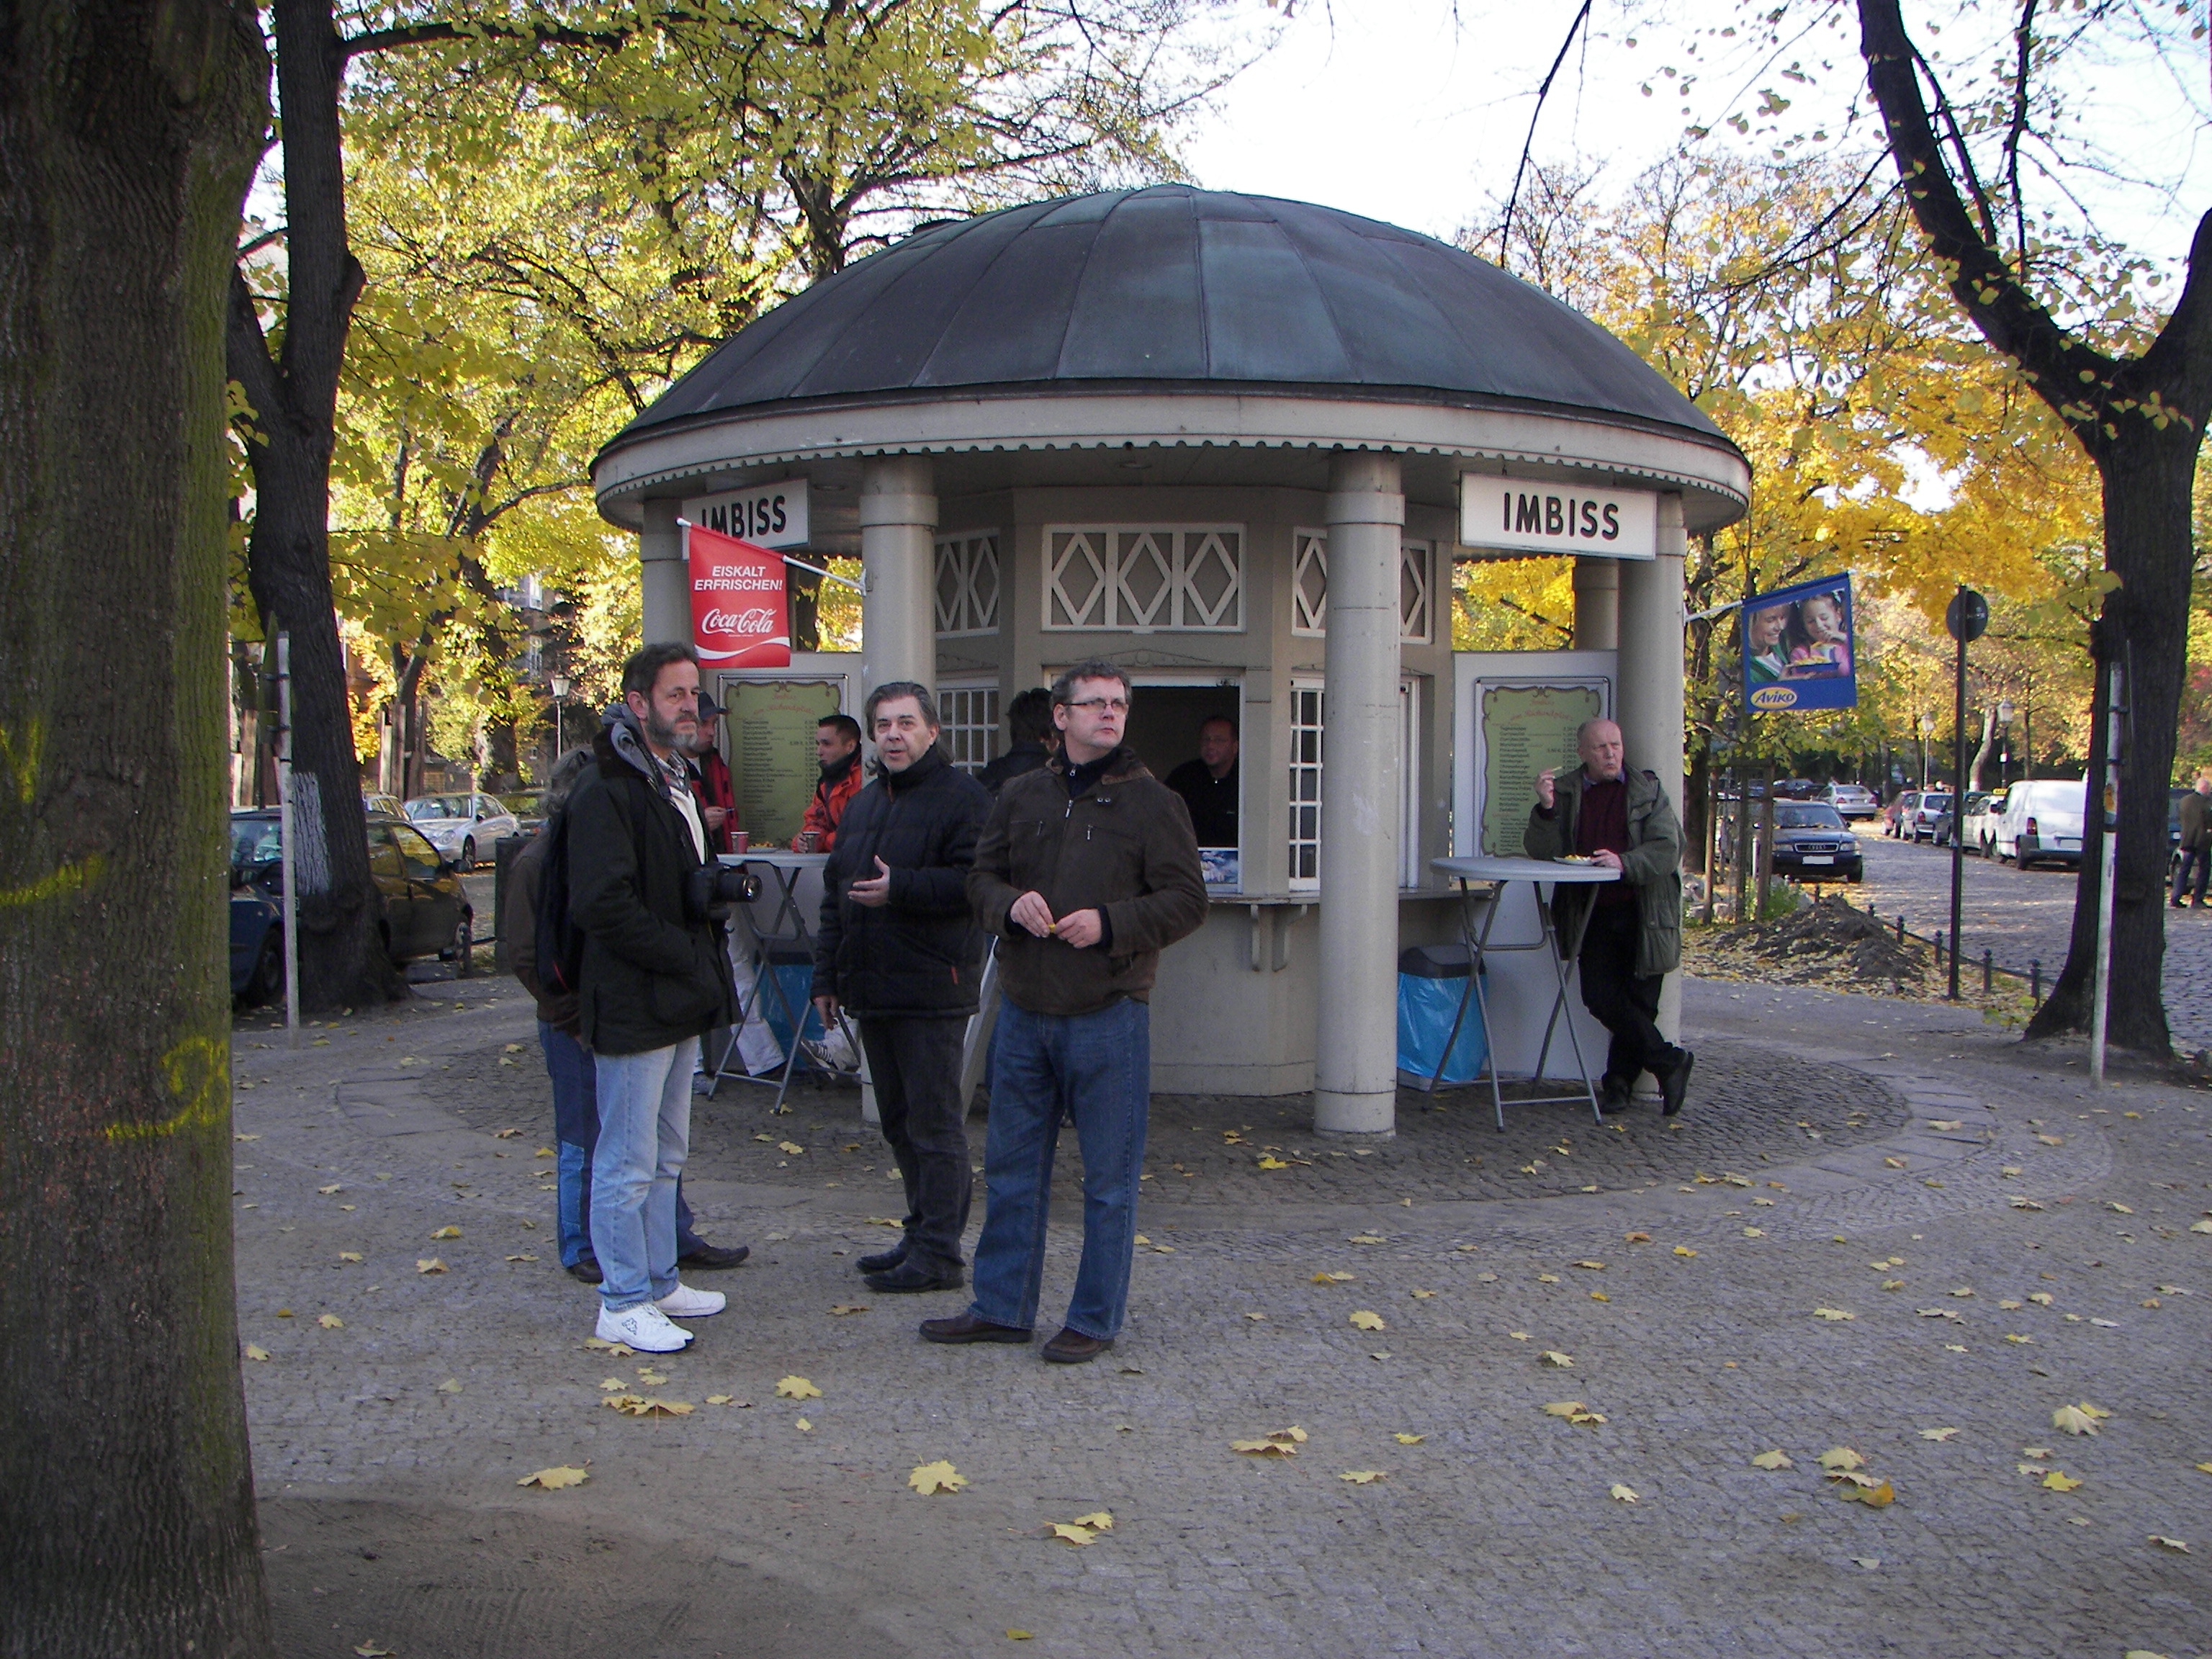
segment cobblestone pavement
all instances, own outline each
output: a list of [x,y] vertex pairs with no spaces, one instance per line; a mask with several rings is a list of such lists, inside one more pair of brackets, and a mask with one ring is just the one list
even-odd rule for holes
[[[1969,854],[1963,862],[1962,913],[1969,972],[1986,948],[1998,964],[2025,972],[2039,959],[2046,986],[2055,979],[2067,956],[2077,879],[2072,869],[2042,866],[2026,872]],[[1860,836],[1867,873],[1863,884],[1841,890],[1861,908],[1871,903],[1886,920],[1904,914],[1909,931],[1926,938],[1949,928],[1950,849],[1884,839],[1877,832]],[[2167,910],[2165,995],[2175,1043],[2187,1053],[2212,1047],[2212,912]]]
[[[238,1253],[242,1336],[270,1356],[245,1364],[278,1620],[295,1659],[374,1645],[415,1655],[954,1653],[1551,1655],[2212,1655],[2212,1431],[2205,1412],[2212,1264],[2212,1097],[2131,1079],[2092,1097],[2075,1052],[2027,1049],[1958,1011],[1806,991],[1691,983],[1684,1018],[1705,1079],[1679,1132],[1639,1111],[1619,1136],[1563,1108],[1528,1108],[1502,1140],[1464,1095],[1360,1158],[1258,1103],[1159,1101],[1129,1328],[1105,1361],[1061,1370],[1024,1350],[927,1347],[911,1324],[960,1300],[872,1297],[850,1260],[888,1236],[882,1146],[831,1094],[769,1118],[760,1091],[702,1111],[690,1193],[710,1236],[753,1243],[693,1351],[656,1363],[586,1351],[592,1300],[555,1267],[532,1024],[512,985],[472,980],[328,1030],[297,1054],[258,1024],[238,1033]],[[1846,1447],[1896,1493],[1887,1508],[1843,1501],[1816,1460]],[[1550,1137],[1594,1193],[1498,1169]],[[635,1419],[604,1408],[607,1384],[694,1406],[684,1417]],[[1067,1292],[1077,1239],[1059,1227],[1048,1255],[1046,1321]],[[969,1482],[957,1496],[917,1496],[908,1472],[943,1457]],[[1238,1455],[1230,1443],[1298,1425],[1296,1457]],[[1044,1530],[1104,1508],[1115,1528],[1076,1548]],[[2052,1411],[2086,1401],[2109,1413],[2094,1437],[2054,1429]],[[563,1463],[592,1472],[570,1491],[521,1490],[522,1475]],[[1255,1176],[1246,1156],[1269,1145],[1311,1161]],[[778,1399],[784,1376],[811,1378],[822,1398]],[[1543,1409],[1572,1400],[1604,1420],[1572,1424]]]

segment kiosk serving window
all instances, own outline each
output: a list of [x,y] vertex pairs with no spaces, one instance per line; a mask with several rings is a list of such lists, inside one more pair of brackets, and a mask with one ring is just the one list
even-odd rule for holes
[[[1291,680],[1289,775],[1288,884],[1292,891],[1318,890],[1320,884],[1321,826],[1323,793],[1324,683],[1321,678],[1297,677]],[[1407,889],[1422,886],[1425,872],[1420,849],[1420,681],[1409,675],[1400,679],[1398,705],[1399,775],[1401,781],[1400,885]]]
[[[1242,890],[1245,791],[1240,751],[1243,732],[1243,685],[1237,678],[1160,678],[1135,679],[1125,741],[1153,775],[1183,796],[1198,836],[1206,884],[1215,893]],[[1214,776],[1213,767],[1226,762],[1223,775]]]

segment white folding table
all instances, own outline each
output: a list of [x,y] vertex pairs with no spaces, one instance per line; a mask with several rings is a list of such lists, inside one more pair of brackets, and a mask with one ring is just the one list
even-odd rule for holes
[[751,906],[733,907],[748,941],[755,985],[751,1007],[741,1006],[728,1042],[709,1080],[708,1093],[710,1099],[725,1076],[766,1084],[767,1077],[754,1079],[741,1070],[732,1071],[729,1063],[738,1051],[738,1036],[757,1012],[762,997],[771,991],[787,1018],[792,1035],[779,1079],[775,1109],[781,1111],[796,1066],[805,1018],[812,1012],[811,1001],[794,1010],[782,987],[771,957],[772,945],[800,946],[811,945],[811,934],[795,895],[801,873],[822,868],[828,861],[828,854],[800,854],[784,849],[766,848],[716,855],[718,863],[732,867],[756,867],[765,870],[775,888],[775,907],[765,933],[754,922]]
[[[1489,952],[1543,951],[1553,967],[1556,990],[1530,1084],[1541,1083],[1553,1036],[1564,1013],[1571,1046],[1585,1088],[1583,1093],[1516,1099],[1516,1105],[1587,1102],[1595,1119],[1603,1121],[1595,1087],[1567,1005],[1570,969],[1577,959],[1590,911],[1586,907],[1564,952],[1553,921],[1550,899],[1560,884],[1594,884],[1620,880],[1620,871],[1595,865],[1569,864],[1520,857],[1477,856],[1434,859],[1432,867],[1458,882],[1462,940],[1469,956],[1469,978],[1448,1038],[1425,1088],[1433,1093],[1456,1041],[1471,1000],[1482,1017],[1487,1073],[1498,1130],[1504,1132],[1504,1097],[1483,980],[1483,961]],[[1534,889],[1539,937],[1532,941],[1492,942],[1491,934],[1510,883],[1528,882]],[[1474,911],[1485,896],[1489,902],[1478,926]],[[1476,894],[1474,884],[1487,884],[1487,896]]]

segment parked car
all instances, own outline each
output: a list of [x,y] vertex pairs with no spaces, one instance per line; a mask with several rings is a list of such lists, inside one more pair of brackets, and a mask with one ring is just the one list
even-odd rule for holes
[[387,793],[365,793],[362,798],[365,811],[369,813],[383,813],[402,817],[405,817],[404,806],[398,797]]
[[1960,835],[1965,848],[1986,858],[1993,856],[1996,823],[2002,811],[2008,791],[2002,789],[1972,793],[1967,798],[1966,813]]
[[1916,795],[1911,812],[1899,815],[1900,830],[1905,837],[1916,842],[1933,840],[1939,819],[1954,805],[1954,797],[1947,792],[1928,791]]
[[1835,807],[1824,802],[1784,801],[1776,804],[1772,867],[1776,873],[1810,882],[1840,878],[1855,884],[1863,878],[1863,860],[1856,840]]
[[1773,787],[1777,799],[1814,800],[1820,797],[1820,787],[1808,779],[1795,778],[1778,781]]
[[[425,956],[465,963],[472,941],[472,910],[453,862],[403,817],[375,813],[366,824],[370,871],[380,899],[380,925],[385,950],[395,966]],[[276,809],[249,809],[232,813],[231,963],[234,994],[250,1001],[282,993],[281,823]]]
[[517,817],[520,834],[532,836],[544,823],[544,789],[532,788],[503,793],[495,798]]
[[2084,815],[2088,787],[2087,779],[2028,781],[2011,786],[1994,838],[1995,855],[2001,860],[2012,860],[2024,870],[2038,861],[2078,864],[2081,858]]
[[520,833],[518,817],[494,797],[480,792],[419,796],[405,802],[405,817],[447,857],[465,871],[475,869],[481,854],[488,855],[500,837]]
[[1970,818],[1981,810],[1988,797],[1988,792],[1972,791],[1966,794],[1961,803],[1945,806],[1937,817],[1932,837],[1935,845],[1948,847],[1958,830],[1958,821],[1961,813]]
[[1881,805],[1873,791],[1861,785],[1847,783],[1831,783],[1820,797],[1848,822],[1882,817]]
[[1917,805],[1919,797],[1918,792],[1904,792],[1893,799],[1883,812],[1884,835],[1892,838],[1901,838],[1905,832],[1903,827],[1908,817]]

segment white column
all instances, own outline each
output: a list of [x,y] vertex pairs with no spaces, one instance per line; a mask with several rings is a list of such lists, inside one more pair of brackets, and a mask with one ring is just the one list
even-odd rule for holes
[[1316,1128],[1322,1132],[1386,1134],[1395,1132],[1400,813],[1397,697],[1400,674],[1399,565],[1405,514],[1399,460],[1393,455],[1346,453],[1334,459],[1326,512],[1329,536],[1323,750],[1320,928],[1321,974],[1316,1024]]
[[682,535],[677,523],[678,503],[675,499],[647,499],[643,502],[644,520],[640,542],[641,568],[642,643],[690,642],[693,638],[688,567],[683,556]]
[[933,596],[933,552],[938,516],[932,461],[927,457],[895,456],[872,459],[864,464],[859,507],[866,592],[863,605],[862,696],[877,685],[903,679],[934,688],[936,663]]
[[[1683,583],[1686,543],[1680,496],[1667,494],[1660,498],[1657,558],[1650,561],[1620,561],[1619,585],[1618,711],[1629,764],[1655,773],[1680,817],[1685,813]],[[1668,975],[1662,991],[1659,1024],[1671,1041],[1680,1035],[1680,975]]]
[[1620,643],[1619,563],[1617,560],[1579,556],[1575,558],[1572,576],[1574,604],[1572,647],[1577,650],[1613,650]]

